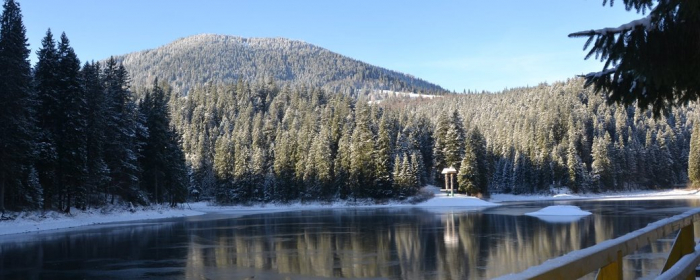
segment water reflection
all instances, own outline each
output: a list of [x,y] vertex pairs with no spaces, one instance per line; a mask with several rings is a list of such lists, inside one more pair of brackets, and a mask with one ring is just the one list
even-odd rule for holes
[[[427,279],[486,279],[522,270],[573,250],[581,249],[645,226],[649,223],[697,206],[695,199],[658,202],[577,202],[578,206],[595,214],[567,223],[550,223],[521,214],[548,205],[518,204],[482,211],[462,212],[447,210],[438,212],[419,209],[385,209],[304,211],[255,215],[233,218],[223,215],[211,215],[189,219],[170,220],[164,223],[133,224],[125,226],[61,232],[0,239],[0,279],[60,279],[93,278],[108,279],[143,278],[180,279],[301,279],[350,278]],[[625,259],[626,277],[636,278],[654,273],[660,269],[672,241],[662,239],[640,253]]]

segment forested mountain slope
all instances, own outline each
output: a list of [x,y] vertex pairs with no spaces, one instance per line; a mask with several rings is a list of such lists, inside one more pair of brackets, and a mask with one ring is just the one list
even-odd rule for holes
[[606,104],[604,97],[584,87],[583,79],[572,79],[568,81],[510,90],[496,94],[453,95],[429,101],[394,104],[393,107],[414,112],[418,115],[429,117],[439,131],[441,117],[456,112],[461,116],[466,131],[477,127],[487,140],[487,150],[490,155],[489,190],[493,192],[536,192],[547,190],[549,186],[567,186],[576,191],[598,191],[653,187],[669,187],[687,182],[688,160],[692,127],[698,117],[696,103],[674,109],[671,113],[654,119],[650,111],[643,112],[640,108]]
[[495,192],[533,193],[550,191],[550,187],[568,187],[577,192],[613,191],[634,188],[669,187],[687,182],[687,168],[692,124],[697,119],[696,104],[675,109],[673,113],[656,119],[636,108],[606,105],[603,97],[583,87],[582,78],[549,85],[516,89],[494,94],[461,94],[426,100],[391,99],[378,105],[316,88],[278,87],[272,83],[244,84],[198,88],[186,97],[172,96],[171,107],[174,125],[183,137],[183,148],[192,171],[193,191],[226,203],[247,203],[253,201],[324,200],[365,198],[399,198],[414,194],[420,185],[442,183],[440,170],[451,165],[459,170],[458,189],[473,194]]
[[154,77],[159,77],[170,84],[176,91],[186,94],[195,86],[210,82],[214,84],[231,84],[240,79],[247,82],[254,82],[272,79],[281,85],[304,86],[319,87],[333,92],[348,93],[367,93],[373,90],[385,90],[408,91],[424,93],[444,93],[445,89],[412,76],[371,65],[304,42],[280,38],[246,38],[221,35],[203,34],[180,39],[159,48],[137,52],[115,57],[131,73],[132,85],[136,88],[150,85]]

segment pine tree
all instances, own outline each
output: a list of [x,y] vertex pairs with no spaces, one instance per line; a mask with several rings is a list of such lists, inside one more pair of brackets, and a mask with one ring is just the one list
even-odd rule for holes
[[138,140],[138,135],[144,133],[145,128],[138,122],[138,111],[128,87],[128,73],[122,65],[118,65],[114,59],[110,58],[106,63],[102,76],[105,92],[107,108],[106,114],[108,117],[105,132],[106,141],[105,146],[105,161],[110,171],[110,182],[106,193],[111,194],[111,203],[115,203],[115,197],[119,196],[130,202],[145,203],[145,199],[139,189],[138,184],[139,171],[138,160],[138,152],[142,144]]
[[65,211],[69,212],[72,205],[80,206],[84,208],[86,204],[86,191],[84,187],[88,180],[87,159],[87,113],[86,102],[80,74],[80,63],[64,32],[58,45],[58,55],[59,55],[57,72],[59,79],[57,86],[57,99],[59,104],[57,118],[59,129],[56,133],[56,147],[58,158],[58,165],[57,172],[59,184],[59,191],[62,191],[65,199]]
[[373,162],[375,174],[375,178],[374,187],[379,196],[383,197],[387,197],[390,195],[392,186],[391,178],[392,162],[391,163],[393,151],[391,144],[390,130],[388,117],[386,111],[380,121],[378,135],[374,150]]
[[607,92],[608,101],[631,105],[636,103],[638,107],[644,109],[651,106],[656,116],[676,104],[686,104],[690,101],[700,99],[700,32],[698,28],[700,24],[700,3],[696,1],[664,1],[642,0],[624,0],[626,10],[634,9],[638,12],[648,13],[645,17],[614,28],[608,28],[572,33],[568,37],[588,37],[583,49],[591,47],[586,59],[594,55],[605,63],[602,71],[586,74],[586,85],[594,85],[595,90]]
[[609,190],[613,189],[614,178],[613,176],[612,163],[609,150],[612,145],[609,134],[605,133],[605,137],[595,137],[593,143],[592,151],[593,161],[591,167],[593,190],[595,192]]
[[693,129],[690,142],[690,149],[688,161],[688,175],[690,182],[693,186],[700,186],[700,126],[696,121],[693,126]]
[[355,128],[352,134],[350,150],[350,184],[354,198],[370,196],[368,192],[375,181],[374,174],[373,165],[369,164],[373,161],[373,155],[375,138],[372,132],[371,127],[370,108],[362,101],[358,100],[356,104],[356,111]]
[[465,192],[470,195],[486,195],[488,191],[488,169],[485,142],[481,133],[477,128],[475,128],[469,132],[465,146],[465,154],[461,162],[459,171],[457,177],[459,186],[459,190]]
[[477,176],[479,176],[478,172],[477,163],[477,157],[474,149],[468,143],[466,146],[464,158],[460,164],[460,168],[457,175],[458,190],[462,192],[466,192],[468,196],[478,193],[478,188],[477,186],[478,182]]
[[147,139],[143,139],[145,144],[139,158],[142,175],[139,181],[141,185],[141,189],[149,193],[152,201],[157,204],[163,202],[167,186],[165,183],[168,176],[168,147],[172,146],[170,143],[171,139],[170,135],[167,103],[163,89],[158,84],[158,79],[156,78],[153,83],[152,89],[146,92],[145,96],[139,105],[139,111],[144,115],[146,120],[145,125],[148,131]]
[[[446,161],[444,151],[446,145],[447,137],[446,136],[450,126],[449,118],[446,113],[439,115],[433,135],[435,140],[432,153],[434,161],[432,168],[434,173],[433,177],[439,178],[442,169],[449,167]],[[437,180],[437,184],[441,184],[441,180]]]
[[459,169],[459,164],[463,157],[464,151],[465,131],[462,123],[462,119],[460,115],[457,111],[454,111],[450,120],[449,127],[445,136],[445,145],[443,149],[443,154],[445,158],[445,163],[448,167],[452,166]]
[[42,46],[37,52],[38,61],[34,69],[34,77],[35,89],[39,104],[37,112],[37,118],[39,130],[38,141],[38,146],[39,152],[36,166],[39,183],[43,188],[44,202],[45,211],[53,206],[54,198],[57,193],[58,184],[56,174],[57,163],[58,156],[56,153],[56,135],[60,127],[57,122],[60,111],[57,89],[59,80],[58,71],[58,65],[59,55],[50,28],[42,41]]
[[105,144],[107,141],[105,134],[105,130],[108,122],[106,112],[107,113],[105,92],[100,77],[101,69],[99,63],[85,63],[81,71],[87,109],[86,115],[87,121],[87,135],[86,142],[87,160],[88,180],[85,187],[87,191],[88,203],[97,203],[100,201],[94,195],[104,190],[106,185],[110,179],[109,175],[110,171],[105,161]]
[[[7,199],[6,192],[11,197],[17,195],[28,184],[23,184],[24,178],[28,177],[16,175],[30,173],[35,157],[35,134],[34,127],[35,123],[33,106],[35,97],[31,88],[31,73],[29,61],[29,51],[19,4],[12,0],[6,0],[3,6],[3,11],[0,17],[0,106],[3,110],[0,110],[0,144],[0,203],[0,213],[4,213]],[[12,199],[7,206],[16,207],[27,202],[22,199]]]
[[229,134],[228,133],[218,137],[215,144],[215,153],[213,165],[214,174],[216,175],[217,183],[215,194],[216,201],[223,204],[231,203],[233,174],[234,168],[234,152],[233,143]]

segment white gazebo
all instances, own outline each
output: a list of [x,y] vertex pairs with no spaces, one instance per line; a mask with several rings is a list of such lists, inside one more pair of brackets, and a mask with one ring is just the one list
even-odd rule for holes
[[454,177],[456,173],[457,175],[457,171],[454,167],[450,166],[451,167],[445,168],[443,169],[441,173],[445,175],[445,188],[448,193],[448,195],[453,196],[454,196]]

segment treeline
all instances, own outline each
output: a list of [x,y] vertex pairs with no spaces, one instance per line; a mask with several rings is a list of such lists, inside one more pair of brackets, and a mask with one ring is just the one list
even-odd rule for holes
[[208,86],[196,88],[189,96],[171,99],[173,122],[183,136],[184,151],[193,170],[192,191],[223,203],[239,203],[302,200],[324,200],[370,198],[374,199],[401,198],[415,194],[419,186],[427,184],[443,185],[442,168],[452,166],[459,170],[457,190],[475,195],[486,195],[492,192],[533,193],[550,191],[552,187],[568,187],[575,192],[593,192],[662,187],[686,183],[690,133],[694,116],[694,105],[674,110],[672,114],[657,119],[637,108],[605,105],[604,98],[582,87],[582,80],[574,79],[566,82],[511,90],[497,94],[452,95],[432,100],[394,100],[377,105],[338,94],[329,94],[316,88],[279,88],[271,81],[250,85],[244,81],[228,86]]
[[550,186],[566,186],[577,192],[615,191],[642,188],[664,188],[686,183],[688,179],[688,163],[691,131],[697,116],[695,103],[675,109],[671,113],[654,119],[651,112],[634,107],[625,107],[606,104],[604,97],[584,88],[582,78],[548,85],[515,89],[496,94],[474,94],[451,96],[430,101],[395,103],[392,107],[414,112],[418,115],[429,117],[432,123],[440,122],[440,116],[456,111],[464,120],[466,129],[479,128],[487,142],[488,190],[494,192],[530,193],[548,191]]
[[124,68],[111,59],[103,65],[99,63],[85,63],[82,67],[65,33],[56,43],[49,29],[37,53],[38,60],[33,70],[28,63],[29,52],[19,5],[12,0],[5,0],[0,31],[0,103],[4,107],[0,112],[0,125],[2,149],[0,153],[0,209],[37,209],[70,211],[71,207],[84,208],[123,201],[140,204],[168,202],[172,205],[185,200],[188,180],[184,156],[179,145],[179,136],[170,125],[167,103],[169,97],[157,83],[143,94],[144,98],[137,103],[130,91],[128,74]]
[[368,198],[381,199],[406,197],[415,193],[420,186],[433,181],[429,169],[432,164],[432,125],[427,118],[384,109],[341,94],[329,94],[317,88],[280,88],[270,81],[250,85],[244,81],[230,86],[207,86],[194,89],[188,96],[170,99],[174,124],[183,136],[183,147],[193,171],[192,193],[214,198],[221,203],[240,203],[300,200],[307,201]]

